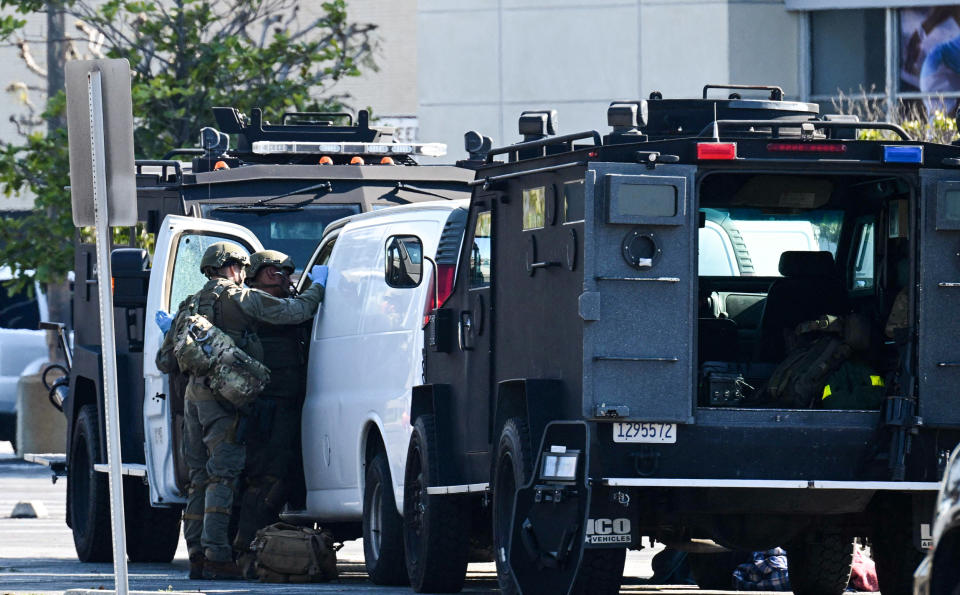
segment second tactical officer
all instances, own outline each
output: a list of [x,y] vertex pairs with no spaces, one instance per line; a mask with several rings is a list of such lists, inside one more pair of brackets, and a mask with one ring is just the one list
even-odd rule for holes
[[[240,577],[240,572],[234,561],[229,540],[229,527],[236,485],[245,463],[245,448],[238,431],[242,425],[243,413],[210,389],[207,376],[190,376],[185,395],[185,420],[183,451],[189,469],[190,483],[184,516],[184,533],[190,557],[190,578],[226,579]],[[171,371],[170,355],[185,319],[191,315],[190,306],[231,338],[239,348],[258,361],[263,361],[264,352],[256,331],[261,324],[295,324],[313,317],[322,298],[327,275],[326,267],[315,267],[308,276],[314,282],[309,289],[296,298],[282,299],[242,287],[247,256],[241,246],[228,242],[217,242],[208,247],[201,260],[200,270],[209,279],[200,291],[184,300],[157,355],[157,365],[163,371]]]
[[[251,416],[247,434],[247,461],[241,493],[237,535],[233,547],[241,556],[239,560],[248,578],[254,578],[248,547],[257,530],[277,521],[283,506],[302,472],[299,441],[301,413],[305,391],[306,341],[309,335],[309,322],[291,325],[264,324],[259,327],[258,334],[264,349],[263,363],[270,369],[270,382],[257,400],[255,410]],[[293,292],[290,279],[295,270],[294,259],[283,253],[272,249],[251,254],[246,270],[246,282],[248,286],[277,298],[288,298]]]

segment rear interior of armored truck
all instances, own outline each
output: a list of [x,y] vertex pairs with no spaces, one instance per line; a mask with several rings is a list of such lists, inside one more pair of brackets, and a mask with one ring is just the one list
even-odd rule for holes
[[889,391],[907,394],[905,367],[911,354],[913,301],[911,214],[914,210],[916,181],[914,176],[821,174],[746,173],[721,171],[704,174],[698,186],[696,396],[697,408],[758,408],[878,411]]

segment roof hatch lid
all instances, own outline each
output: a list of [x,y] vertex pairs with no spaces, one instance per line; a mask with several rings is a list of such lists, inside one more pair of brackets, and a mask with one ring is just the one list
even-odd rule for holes
[[[646,126],[641,130],[652,139],[696,136],[705,128],[717,120],[775,121],[779,120],[800,121],[815,119],[819,114],[819,105],[795,101],[783,101],[783,91],[777,87],[746,85],[705,85],[702,99],[663,99],[662,94],[656,91],[650,94]],[[757,91],[769,91],[769,98],[742,98],[739,90]],[[724,98],[708,98],[709,90],[719,88],[736,90]],[[725,127],[724,132],[747,132]]]

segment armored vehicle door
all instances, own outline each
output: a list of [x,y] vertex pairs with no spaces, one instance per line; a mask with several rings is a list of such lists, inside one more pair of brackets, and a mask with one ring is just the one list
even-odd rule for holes
[[960,426],[960,409],[957,405],[957,387],[960,383],[960,345],[956,339],[960,334],[960,316],[956,313],[960,303],[960,202],[960,172],[940,170],[921,170],[922,194],[920,209],[920,224],[908,229],[920,229],[919,256],[919,326],[918,333],[919,347],[918,356],[919,414],[926,425],[943,426]]
[[694,196],[696,166],[663,164],[651,169],[637,164],[597,163],[588,168],[585,187],[584,289],[578,310],[583,321],[583,412],[586,417],[616,416],[639,422],[692,422],[695,380],[696,276],[698,216]]
[[217,241],[232,241],[252,252],[261,250],[262,246],[254,234],[245,228],[234,224],[207,219],[177,216],[167,216],[164,221],[157,236],[149,283],[144,336],[144,375],[145,387],[143,408],[147,475],[152,503],[161,505],[185,501],[186,467],[180,456],[180,446],[182,438],[183,408],[182,377],[178,374],[164,375],[156,368],[155,359],[164,335],[152,320],[159,309],[174,315],[181,301],[201,288],[207,280],[199,269],[200,259],[208,246]]

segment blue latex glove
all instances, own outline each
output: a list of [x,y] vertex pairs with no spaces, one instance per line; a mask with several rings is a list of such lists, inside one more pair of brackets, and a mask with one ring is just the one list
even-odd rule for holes
[[172,325],[173,319],[168,313],[162,310],[158,310],[156,313],[155,318],[156,323],[164,335],[166,334]]
[[308,274],[308,278],[314,283],[318,284],[325,287],[328,277],[328,267],[325,265],[314,265]]

